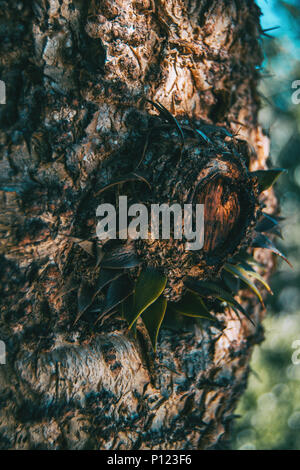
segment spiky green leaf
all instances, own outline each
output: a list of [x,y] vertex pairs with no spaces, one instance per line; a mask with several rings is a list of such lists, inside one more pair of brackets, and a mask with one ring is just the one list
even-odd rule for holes
[[235,294],[239,291],[240,287],[240,280],[235,276],[224,270],[223,270],[221,274],[221,278],[223,282],[225,287]]
[[133,301],[134,295],[132,294],[129,296],[121,303],[120,308],[121,315],[124,320],[127,320],[128,324],[131,318],[133,309]]
[[279,256],[285,261],[288,263],[291,268],[294,268],[283,253],[279,251],[272,241],[267,237],[265,235],[258,233],[260,234],[256,234],[256,236],[252,242],[252,247],[257,248],[255,247],[268,249],[270,250],[275,254]]
[[195,132],[207,143],[212,143],[212,142],[209,138],[205,133],[198,129],[194,129]]
[[233,135],[224,127],[212,125],[203,125],[202,124],[201,129],[209,133],[214,133],[218,132],[228,137],[233,137]]
[[164,289],[166,285],[167,279],[161,272],[156,269],[152,267],[146,267],[140,274],[136,283],[134,295],[134,308],[132,316],[129,323],[129,330],[146,308],[147,308],[160,296]]
[[180,314],[175,311],[170,307],[170,303],[168,303],[167,308],[165,315],[163,325],[164,323],[164,328],[167,328],[173,331],[178,331],[187,329],[194,328],[194,325],[195,319]]
[[248,276],[252,277],[262,283],[263,285],[267,290],[270,294],[273,294],[271,288],[264,278],[256,271],[254,269],[252,266],[246,263],[241,263],[239,267],[244,269],[247,272]]
[[259,232],[266,232],[272,229],[273,227],[278,225],[278,221],[267,213],[263,213],[261,218],[256,226],[256,231]]
[[157,300],[150,305],[143,313],[141,317],[146,328],[148,332],[154,351],[156,351],[156,347],[158,334],[165,315],[167,304],[167,299],[162,296],[160,296]]
[[111,310],[116,307],[128,297],[133,291],[133,285],[131,281],[127,275],[123,275],[113,281],[109,286],[106,297],[104,307],[101,313],[102,316]]
[[110,253],[105,254],[102,259],[100,264],[102,268],[111,269],[130,269],[139,266],[141,263],[141,259],[139,259],[133,250],[129,248],[123,247],[123,248]]
[[256,226],[256,231],[261,233],[266,232],[273,234],[281,238],[283,238],[280,227],[279,226],[279,221],[277,220],[273,217],[268,214],[264,213],[263,212],[263,216]]
[[233,256],[235,257],[228,260],[231,264],[236,264],[238,263],[243,264],[243,263],[248,265],[249,269],[252,267],[253,270],[255,266],[256,267],[264,268],[264,266],[255,259],[250,253],[246,252],[242,252],[237,255]]
[[243,313],[247,317],[252,324],[253,322],[245,310],[234,298],[230,293],[219,286],[219,284],[208,281],[187,281],[186,286],[191,290],[203,297],[209,295],[218,299],[218,300],[225,301],[228,305],[233,306]]
[[263,170],[259,170],[249,173],[253,176],[257,178],[259,186],[259,192],[262,192],[268,189],[272,186],[282,173],[286,171],[285,169],[279,168],[273,168],[275,169]]
[[199,296],[191,292],[187,292],[180,301],[176,302],[170,302],[169,304],[171,308],[179,314],[191,317],[197,317],[211,320],[216,321],[216,319],[211,315],[204,302]]
[[264,303],[261,295],[259,291],[255,285],[250,278],[246,271],[242,268],[241,267],[228,264],[225,264],[224,269],[231,273],[231,274],[235,274],[240,279],[256,294],[263,306],[264,306]]
[[105,269],[101,269],[100,272],[99,276],[95,284],[95,288],[94,297],[107,285],[122,275],[123,271],[114,269],[114,270]]

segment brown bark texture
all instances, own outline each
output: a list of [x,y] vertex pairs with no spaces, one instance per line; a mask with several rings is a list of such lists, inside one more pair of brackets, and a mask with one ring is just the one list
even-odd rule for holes
[[[0,338],[6,344],[6,364],[0,365],[0,445],[2,449],[212,449],[220,447],[228,437],[237,403],[246,385],[252,348],[263,338],[261,320],[264,312],[249,292],[244,291],[241,300],[255,322],[255,327],[245,318],[239,319],[233,311],[225,310],[221,317],[225,327],[221,330],[211,325],[200,328],[197,323],[178,332],[164,327],[160,333],[157,355],[153,356],[141,323],[136,339],[127,333],[126,325],[115,315],[96,323],[97,311],[87,312],[77,322],[77,292],[72,288],[83,280],[89,283],[95,274],[93,257],[80,246],[80,240],[95,241],[95,192],[117,172],[120,153],[130,161],[142,155],[147,125],[157,112],[144,98],[159,102],[178,119],[223,126],[250,144],[251,170],[267,168],[268,142],[257,122],[259,99],[257,91],[261,61],[259,10],[253,0],[37,0],[26,2],[0,1],[0,76],[7,88],[6,105],[0,105],[0,255],[1,301]],[[266,212],[276,210],[276,200],[271,189],[264,193]],[[271,272],[273,257],[257,248],[255,255]]]

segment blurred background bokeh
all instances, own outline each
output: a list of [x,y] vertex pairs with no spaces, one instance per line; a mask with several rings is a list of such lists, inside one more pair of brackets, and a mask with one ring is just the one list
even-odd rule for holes
[[271,158],[273,166],[287,168],[287,173],[274,185],[280,200],[281,213],[286,219],[283,223],[283,240],[277,240],[277,245],[294,266],[293,270],[283,261],[278,261],[278,269],[270,282],[275,295],[267,301],[268,315],[264,322],[265,341],[255,348],[251,363],[251,371],[247,390],[239,405],[236,413],[241,417],[236,418],[231,449],[300,449],[300,355],[295,352],[300,349],[300,53],[300,0],[256,0],[263,13],[261,20],[262,26],[265,30],[275,27],[279,27],[268,31],[262,40],[265,57],[260,88],[263,106],[260,115],[260,122],[271,138]]

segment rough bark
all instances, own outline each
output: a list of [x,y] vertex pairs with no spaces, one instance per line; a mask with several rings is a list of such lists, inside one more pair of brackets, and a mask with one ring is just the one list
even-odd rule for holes
[[[95,325],[96,311],[85,315],[74,325],[78,305],[73,291],[64,297],[58,294],[72,273],[79,279],[91,280],[93,259],[75,243],[76,239],[92,239],[95,234],[95,205],[92,197],[102,181],[107,181],[117,166],[120,151],[133,158],[142,153],[144,131],[153,109],[142,98],[160,102],[176,116],[225,126],[253,146],[250,165],[253,170],[265,168],[268,155],[268,143],[257,123],[259,100],[256,89],[261,60],[259,10],[252,0],[207,1],[203,0],[90,0],[38,0],[31,3],[1,1],[1,48],[0,77],[7,85],[7,104],[0,107],[1,133],[0,192],[1,304],[0,337],[7,345],[7,364],[0,366],[0,448],[95,449],[204,449],[218,447],[228,435],[237,403],[246,385],[252,346],[262,339],[261,317],[263,313],[249,292],[243,296],[244,306],[250,311],[256,327],[228,310],[222,315],[226,327],[221,331],[209,325],[202,330],[196,325],[179,333],[166,328],[161,331],[157,358],[153,358],[140,326],[137,340],[128,335],[124,323],[114,316]],[[271,190],[265,193],[266,211],[273,211],[277,204]],[[271,270],[273,258],[257,250],[256,256]],[[104,175],[103,162],[110,158],[111,164]]]

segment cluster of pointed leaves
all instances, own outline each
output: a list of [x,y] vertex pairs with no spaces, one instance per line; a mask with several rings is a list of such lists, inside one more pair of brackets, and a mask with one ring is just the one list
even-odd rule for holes
[[[252,322],[250,316],[235,298],[240,288],[250,288],[255,294],[263,306],[263,299],[256,282],[265,287],[268,292],[272,292],[267,282],[254,268],[259,264],[245,251],[237,255],[225,264],[219,278],[213,281],[199,281],[185,280],[186,292],[179,302],[168,302],[164,295],[167,279],[163,273],[152,267],[140,268],[138,277],[134,284],[127,272],[134,268],[140,267],[142,260],[138,258],[132,250],[124,250],[104,255],[100,262],[100,274],[95,286],[92,290],[87,286],[82,284],[78,293],[78,308],[77,321],[94,302],[96,297],[103,289],[107,288],[105,300],[101,306],[97,306],[94,311],[100,311],[101,318],[108,313],[117,309],[128,324],[128,329],[135,332],[138,319],[142,320],[148,332],[154,351],[156,350],[158,334],[165,317],[175,318],[179,316],[216,321],[216,317],[209,310],[208,306],[210,299],[220,305],[230,306],[237,314],[242,313]],[[278,250],[274,244],[265,234],[269,233],[282,238],[279,226],[280,218],[263,213],[256,227],[252,244],[253,248],[258,247],[268,249],[289,263],[285,256]],[[183,130],[193,130],[205,143],[210,140],[202,130],[180,126],[176,119],[161,104],[147,100],[155,106],[165,120],[177,129],[182,145],[184,145],[184,135]],[[257,181],[259,193],[270,188],[284,170],[280,169],[258,170],[249,174]],[[107,189],[125,182],[134,180],[141,181],[149,185],[145,177],[137,172],[133,172],[111,182],[96,193],[100,194]],[[82,246],[87,252],[91,251],[89,246]],[[233,137],[226,131],[226,135]]]

